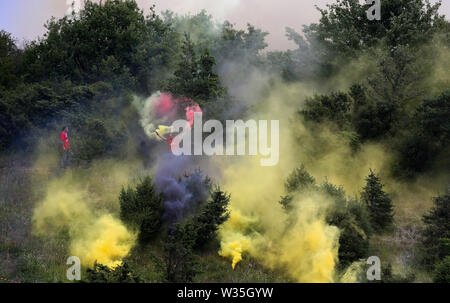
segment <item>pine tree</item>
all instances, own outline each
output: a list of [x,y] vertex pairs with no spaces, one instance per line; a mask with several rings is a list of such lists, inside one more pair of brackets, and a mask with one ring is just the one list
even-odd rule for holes
[[180,60],[179,61],[173,77],[168,80],[165,87],[168,91],[177,96],[187,97],[192,99],[202,106],[224,95],[225,90],[220,83],[219,76],[214,72],[215,58],[211,56],[209,50],[205,48],[200,56],[196,53],[194,44],[188,34],[185,34],[185,37],[182,43],[181,48]]
[[177,223],[170,227],[168,231],[164,246],[164,262],[166,270],[166,280],[169,282],[192,282],[193,278],[198,273],[197,266],[196,256],[194,253],[193,248],[195,244],[197,232],[196,231],[196,227],[190,222],[186,222],[184,223]]
[[129,188],[127,190],[122,189],[119,199],[120,203],[120,217],[122,221],[135,228],[139,229],[139,240],[143,243],[148,242],[159,230],[162,224],[162,215],[164,210],[163,205],[163,198],[161,193],[157,193],[156,189],[150,176],[147,176],[136,186],[136,190]]
[[438,283],[450,283],[450,256],[446,256],[441,262],[437,264],[434,271],[433,282]]
[[229,217],[229,213],[228,206],[230,199],[230,195],[224,192],[218,187],[211,193],[211,197],[200,213],[193,221],[196,227],[197,237],[195,246],[200,247],[205,244],[216,236],[216,233],[220,225],[226,221]]
[[365,202],[369,210],[372,225],[373,229],[377,232],[381,232],[391,225],[393,221],[393,208],[392,201],[386,192],[383,191],[383,185],[381,182],[379,177],[370,169],[370,173],[366,179],[366,185],[363,189],[361,196],[362,201]]
[[423,215],[424,228],[422,232],[423,262],[424,265],[429,268],[433,268],[435,264],[442,260],[446,257],[450,256],[450,190],[444,195],[439,196],[433,199],[434,205],[427,214]]

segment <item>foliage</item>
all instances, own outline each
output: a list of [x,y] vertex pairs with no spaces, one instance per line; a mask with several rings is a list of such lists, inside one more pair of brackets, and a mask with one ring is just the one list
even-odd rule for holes
[[229,212],[228,207],[230,199],[230,195],[225,193],[218,187],[212,192],[209,200],[206,204],[201,210],[199,214],[194,217],[191,222],[195,227],[197,236],[196,237],[195,247],[201,247],[216,237],[216,233],[220,225],[226,221],[229,217]]
[[168,282],[191,282],[198,271],[196,267],[197,263],[193,250],[196,240],[197,233],[194,224],[189,224],[177,223],[169,228],[164,246],[164,260],[166,268],[166,278]]
[[376,232],[381,232],[385,230],[390,227],[393,222],[393,208],[392,201],[388,195],[388,194],[383,191],[383,185],[378,177],[371,169],[369,174],[366,179],[366,183],[361,194],[361,200],[367,205],[370,215],[371,221],[371,225]]
[[9,33],[5,32],[4,30],[0,30],[0,91],[3,89],[10,89],[16,87],[19,82],[19,76],[20,78],[19,70],[21,62],[21,52],[16,45],[14,40]]
[[[299,168],[295,168],[291,174],[289,175],[285,184],[287,195],[282,197],[279,202],[288,213],[292,215],[292,209],[297,206],[293,203],[293,195],[299,195],[300,199],[304,195],[319,193],[326,199],[330,199],[331,203],[327,208],[326,220],[327,224],[337,226],[340,230],[338,256],[339,261],[338,268],[343,269],[353,262],[358,260],[367,256],[369,245],[369,240],[372,230],[369,214],[366,205],[354,199],[347,199],[344,190],[342,186],[337,186],[326,181],[319,186],[316,185],[315,180],[302,164]],[[290,217],[289,220],[296,220]]]
[[298,168],[295,168],[288,177],[285,183],[285,188],[287,192],[302,191],[306,190],[307,189],[311,186],[315,184],[315,180],[308,172],[305,168],[303,164]]
[[330,95],[326,95],[316,96],[305,100],[305,109],[300,112],[304,117],[308,121],[312,121],[317,123],[321,123],[326,119],[330,121],[334,122],[342,128],[349,119],[348,114],[351,105],[351,101],[347,94],[338,92],[336,93],[331,93]]
[[211,56],[208,49],[204,49],[199,57],[194,48],[194,45],[189,35],[185,34],[185,38],[183,41],[181,48],[181,57],[179,61],[173,77],[167,80],[165,89],[178,96],[182,96],[190,98],[196,101],[200,106],[203,106],[219,97],[223,96],[224,92],[224,88],[221,87],[218,75],[214,72],[213,68],[215,64],[215,58]]
[[[86,83],[91,84],[95,82],[109,80],[117,87],[126,88],[127,83],[132,84],[131,89],[135,88],[143,92],[150,93],[155,87],[150,84],[149,79],[154,72],[164,72],[159,67],[170,67],[172,57],[177,48],[176,43],[177,36],[170,27],[159,18],[152,8],[150,15],[145,17],[135,1],[108,0],[98,4],[88,0],[79,15],[50,20],[46,26],[48,31],[40,41],[30,43],[25,51],[25,63],[26,67],[25,76],[28,81],[33,81],[47,79],[70,80],[77,83]],[[124,83],[120,82],[124,75],[130,79]],[[115,74],[123,76],[115,79]]]
[[440,262],[436,265],[434,272],[433,282],[438,283],[450,283],[450,256],[447,256]]
[[417,108],[412,119],[409,127],[410,131],[403,136],[397,144],[397,149],[400,155],[399,161],[397,165],[398,174],[409,176],[425,171],[431,167],[438,157],[448,151],[450,140],[450,102],[450,91],[446,91],[439,96],[433,99],[424,100]]
[[141,278],[134,273],[126,262],[113,268],[95,262],[93,268],[88,268],[86,271],[86,277],[82,282],[93,283],[139,283],[143,282]]
[[136,187],[136,189],[128,188],[122,188],[119,199],[120,203],[120,217],[122,221],[135,228],[139,229],[139,239],[141,243],[146,243],[153,238],[160,229],[162,224],[163,202],[162,194],[157,192],[153,184],[153,180],[150,176],[146,176]]
[[353,262],[358,260],[367,256],[369,245],[369,240],[371,232],[370,220],[367,209],[365,205],[356,200],[347,200],[345,196],[345,192],[342,187],[338,187],[328,182],[324,182],[320,187],[319,190],[324,193],[332,199],[333,203],[328,212],[326,220],[328,224],[336,226],[340,229],[338,256],[339,260],[339,268],[344,268]]
[[423,216],[423,221],[425,225],[422,234],[423,263],[426,267],[431,268],[439,261],[450,255],[450,194],[448,191],[446,194],[433,199],[434,206],[428,213]]

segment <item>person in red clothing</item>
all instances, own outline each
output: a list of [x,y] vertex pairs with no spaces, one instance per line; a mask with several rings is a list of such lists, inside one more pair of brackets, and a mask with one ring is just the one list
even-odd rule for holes
[[68,135],[68,130],[69,130],[67,126],[64,126],[60,135],[61,144],[63,152],[61,163],[61,167],[64,168],[68,165],[69,160],[69,156],[73,156],[73,155],[70,149]]
[[172,153],[173,149],[173,147],[172,143],[173,143],[174,136],[173,134],[169,134],[169,137],[166,138],[162,136],[157,132],[159,131],[155,131],[155,132],[158,136],[160,138],[165,141],[167,141],[169,148],[169,149]]

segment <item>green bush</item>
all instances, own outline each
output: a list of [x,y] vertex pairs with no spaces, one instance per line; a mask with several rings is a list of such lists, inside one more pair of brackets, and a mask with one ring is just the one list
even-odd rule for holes
[[119,197],[120,205],[120,216],[121,220],[130,226],[139,230],[139,238],[141,243],[146,243],[153,238],[160,229],[162,224],[162,215],[164,210],[163,205],[163,198],[162,194],[157,192],[155,188],[151,177],[147,176],[137,185],[135,190],[129,187],[126,191],[123,187]]
[[196,227],[192,222],[177,223],[170,227],[167,233],[166,240],[164,246],[164,260],[166,271],[166,280],[169,282],[192,282],[194,276],[198,273],[197,264],[197,257],[194,253],[193,248],[195,244],[197,235]]
[[93,283],[140,283],[144,281],[131,270],[129,266],[126,262],[113,268],[95,262],[93,268],[88,268],[86,271],[86,278],[82,280],[82,282]]

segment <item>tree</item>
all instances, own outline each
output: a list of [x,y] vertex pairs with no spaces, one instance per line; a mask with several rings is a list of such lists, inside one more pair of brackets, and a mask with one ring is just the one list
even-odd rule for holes
[[442,261],[437,264],[434,271],[433,282],[438,283],[450,283],[450,256],[446,256]]
[[351,115],[351,123],[353,127],[362,141],[380,138],[392,129],[398,117],[399,108],[397,104],[383,100],[384,101],[376,101],[368,96],[366,87],[362,85],[353,85],[350,89],[349,94],[353,100],[353,105]]
[[14,40],[11,36],[11,34],[1,30],[0,33],[0,89],[11,89],[18,85],[20,79],[19,76],[19,72],[21,56],[21,51],[17,47]]
[[229,205],[230,195],[225,193],[217,186],[212,192],[210,198],[197,214],[192,215],[181,222],[169,226],[164,247],[164,259],[166,267],[166,277],[169,282],[191,282],[193,278],[198,272],[197,267],[196,256],[193,250],[200,248],[211,240],[215,238],[218,227],[229,218],[228,203]]
[[108,144],[111,140],[111,136],[105,126],[103,121],[96,119],[89,119],[81,130],[76,130],[79,132],[84,132],[85,136],[78,142],[77,147],[77,155],[80,159],[85,160],[89,162],[95,159],[101,158],[105,153],[109,147]]
[[395,145],[395,149],[399,152],[400,156],[396,169],[396,173],[401,176],[411,177],[418,173],[423,172],[431,168],[437,159],[443,158],[439,165],[445,167],[448,163],[448,157],[444,156],[448,149],[450,141],[450,121],[450,109],[449,105],[450,99],[450,91],[445,91],[435,98],[427,99],[423,100],[416,109],[410,120],[411,121],[403,135]]
[[286,211],[290,211],[294,206],[292,203],[293,197],[294,192],[303,192],[309,189],[315,189],[315,180],[309,173],[305,168],[303,164],[299,167],[294,169],[287,178],[285,182],[285,189],[287,193],[287,196],[282,196],[279,202]]
[[433,199],[434,206],[431,208],[429,212],[423,216],[424,228],[422,232],[422,239],[423,257],[422,261],[426,267],[433,268],[435,264],[450,255],[450,190],[445,195],[439,196]]
[[[313,23],[303,28],[303,35],[298,34],[293,28],[286,28],[286,36],[299,47],[294,50],[287,51],[288,58],[282,61],[287,68],[282,71],[291,78],[300,78],[311,77],[317,79],[323,79],[336,74],[345,60],[369,53],[371,57],[376,58],[376,54],[372,54],[370,50],[382,46],[388,53],[400,47],[408,46],[413,49],[420,45],[424,45],[432,39],[435,33],[445,30],[446,23],[444,17],[438,14],[440,3],[431,5],[428,0],[381,0],[381,20],[369,20],[366,15],[367,9],[371,6],[356,0],[339,0],[328,5],[325,9],[317,8],[321,16],[318,23]],[[386,69],[401,75],[406,74],[408,70],[402,71],[400,65],[395,60],[403,61],[409,57],[401,58],[401,54],[397,51],[398,57],[384,60],[394,64]],[[383,80],[381,75],[377,80]]]
[[194,276],[198,273],[197,266],[196,256],[194,255],[193,248],[195,244],[197,235],[196,228],[193,224],[177,223],[169,227],[164,246],[164,261],[166,268],[166,278],[168,282],[192,282]]
[[351,263],[367,256],[369,245],[369,240],[371,231],[370,224],[365,205],[356,200],[347,200],[345,196],[345,192],[342,186],[338,187],[326,181],[320,186],[319,190],[333,200],[333,204],[331,205],[326,218],[328,224],[337,226],[341,232],[339,238],[339,247],[338,251],[339,267],[341,270],[351,264]]
[[336,123],[341,129],[346,127],[349,123],[350,117],[351,100],[347,94],[340,92],[334,92],[329,95],[317,95],[312,98],[307,98],[305,102],[305,108],[300,111],[306,121],[312,121],[318,123],[328,121]]
[[214,72],[215,58],[211,56],[208,49],[204,49],[202,54],[199,57],[195,50],[194,45],[189,35],[185,33],[185,37],[182,43],[181,50],[181,57],[179,61],[173,77],[168,80],[164,88],[175,95],[189,98],[195,100],[199,105],[203,106],[224,95],[225,90],[220,84],[218,75]]
[[428,41],[434,32],[438,30],[439,22],[444,17],[438,14],[440,3],[432,5],[426,0],[381,0],[381,21],[367,19],[366,12],[370,5],[362,4],[357,0],[339,0],[335,3],[328,4],[326,9],[318,9],[321,15],[319,23],[304,27],[304,32],[309,41],[315,40],[315,43],[319,43],[330,52],[347,55],[354,55],[355,51],[374,46],[382,39],[386,39],[389,46],[423,43]]
[[380,232],[384,230],[388,227],[393,223],[393,207],[392,202],[387,193],[383,192],[383,185],[381,182],[379,177],[370,169],[370,173],[366,179],[366,184],[361,195],[361,200],[367,205],[370,215],[371,221],[371,225],[376,232]]
[[[154,79],[158,73],[158,79],[171,68],[171,61],[178,49],[177,35],[168,23],[164,22],[157,16],[152,6],[150,15],[145,17],[135,1],[108,0],[98,3],[86,1],[84,7],[77,16],[69,16],[59,19],[52,19],[46,24],[47,31],[41,40],[30,43],[25,50],[25,77],[28,82],[43,80],[61,81],[66,79],[74,82],[91,84],[101,80],[114,80],[113,84],[119,88],[126,88],[121,81],[124,75],[129,74],[127,82],[133,85],[127,89],[136,89],[141,92],[148,93],[157,88]],[[114,72],[120,77],[113,77]]]
[[197,236],[196,237],[195,247],[200,247],[204,245],[208,242],[215,238],[218,229],[220,225],[226,221],[229,217],[229,212],[228,207],[230,199],[230,195],[225,193],[218,186],[211,194],[210,199],[200,212],[192,221],[195,227]]
[[305,168],[303,164],[298,168],[295,168],[292,173],[288,176],[286,181],[285,184],[285,188],[288,193],[292,193],[296,191],[303,191],[315,185],[315,179],[309,173]]
[[293,226],[297,218],[294,217],[295,213],[291,211],[296,205],[293,204],[293,196],[298,193],[301,201],[302,194],[309,194],[310,191],[314,193],[320,193],[323,198],[328,199],[332,202],[327,209],[326,218],[327,224],[336,226],[340,230],[338,255],[339,261],[339,269],[342,269],[354,262],[366,256],[369,248],[369,240],[371,233],[370,221],[366,205],[356,200],[347,200],[343,186],[337,186],[326,181],[319,186],[316,185],[315,180],[308,172],[303,165],[295,169],[288,177],[285,183],[285,189],[288,194],[282,198],[279,202],[289,215],[287,226]]
[[164,210],[163,205],[163,199],[162,194],[157,192],[154,186],[151,176],[147,176],[137,185],[135,190],[129,187],[128,189],[122,188],[119,198],[120,204],[120,217],[122,221],[139,230],[139,239],[141,243],[147,243],[160,230],[162,223],[162,215]]

